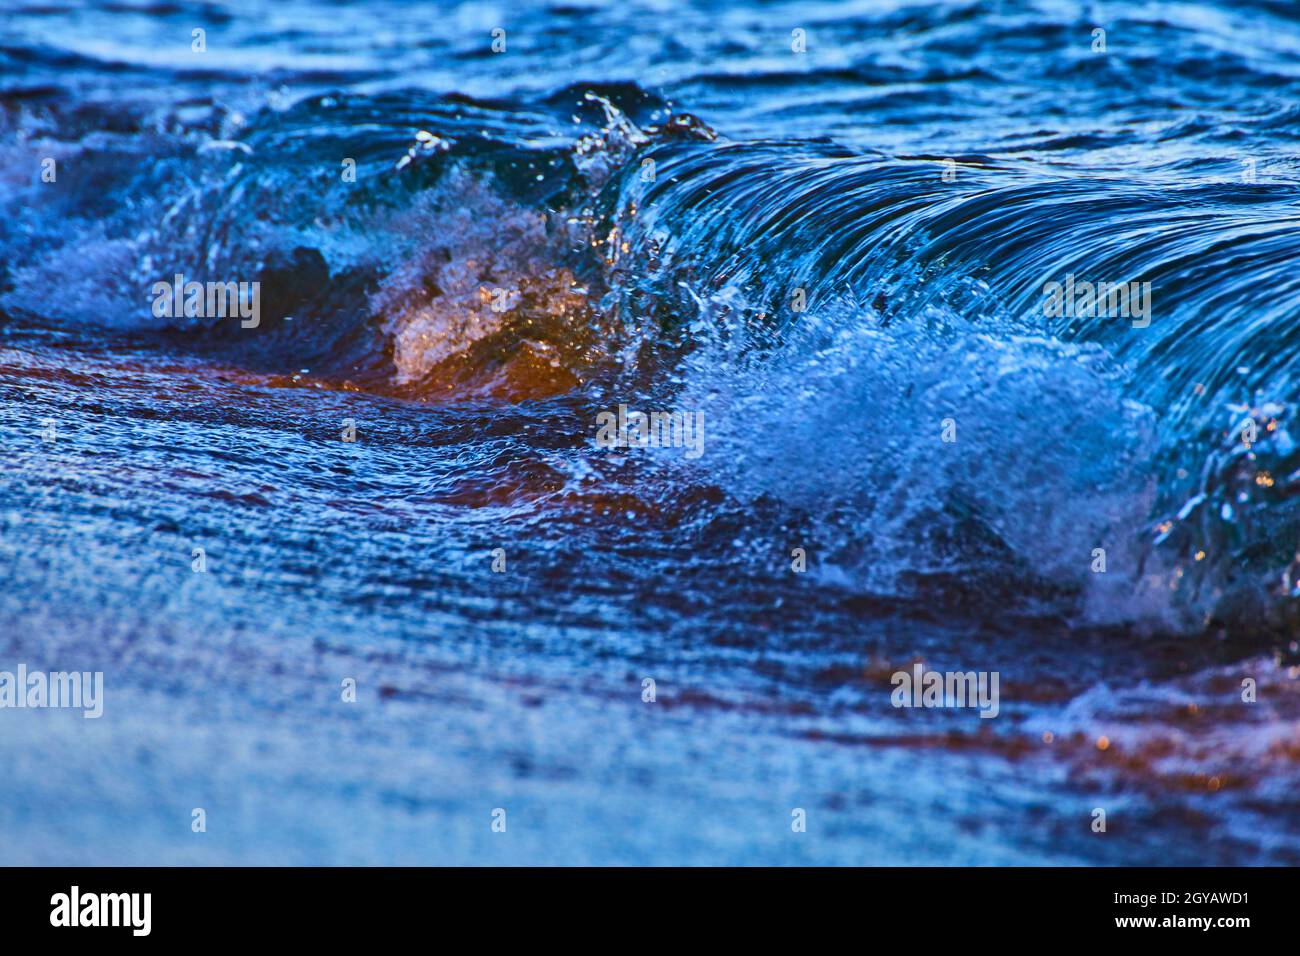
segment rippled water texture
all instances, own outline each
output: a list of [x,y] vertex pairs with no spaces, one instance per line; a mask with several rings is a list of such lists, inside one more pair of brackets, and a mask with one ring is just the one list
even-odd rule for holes
[[[0,708],[0,863],[369,863],[1300,864],[1300,453],[1294,442],[1300,366],[1300,14],[1291,2],[1149,3],[411,3],[11,2],[0,32],[0,670],[103,671],[105,713]],[[892,674],[914,666],[1000,675],[1000,712],[892,707]],[[622,406],[699,418],[698,448],[600,448],[598,416]],[[256,321],[162,308],[154,284],[185,281],[260,283]],[[1146,291],[1141,316],[1051,310],[1049,285],[1126,282]]]

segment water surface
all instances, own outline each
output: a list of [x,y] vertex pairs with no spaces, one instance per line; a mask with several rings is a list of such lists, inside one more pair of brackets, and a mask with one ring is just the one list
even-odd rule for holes
[[[1293,864],[1300,861],[1297,496],[1297,151],[1300,24],[1289,3],[622,3],[618,4],[17,3],[0,36],[0,535],[0,668],[104,671],[105,716],[31,709],[0,711],[0,860],[7,863]],[[1001,675],[1000,713],[892,707],[890,675],[915,663]],[[598,414],[617,408],[703,412],[704,450],[598,448]],[[1044,315],[1043,287],[1067,277],[1151,283],[1151,321]],[[186,279],[261,283],[260,321],[154,313],[154,283]]]

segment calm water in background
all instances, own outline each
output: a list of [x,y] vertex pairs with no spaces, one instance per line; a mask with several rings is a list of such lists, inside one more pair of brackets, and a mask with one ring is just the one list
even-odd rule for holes
[[[0,710],[0,863],[1300,863],[1300,684],[1296,683],[1297,369],[1300,22],[1291,3],[1003,3],[673,4],[15,3],[0,27],[0,654],[0,669],[104,670],[105,717],[50,710]],[[1001,714],[892,708],[888,675],[918,659],[936,669],[1000,672]],[[705,412],[704,454],[597,449],[596,414],[618,406]],[[174,276],[263,283],[262,324],[153,316],[151,286]],[[1042,286],[1065,277],[1152,282],[1152,323],[1044,317]],[[496,288],[512,292],[509,313],[489,307]],[[807,810],[807,833],[791,833],[791,808]],[[942,419],[956,420],[957,443],[939,441]]]

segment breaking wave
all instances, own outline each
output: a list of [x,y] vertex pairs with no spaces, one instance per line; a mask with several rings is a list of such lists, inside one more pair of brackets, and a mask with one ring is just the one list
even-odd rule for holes
[[[685,486],[715,488],[743,508],[778,501],[782,521],[805,528],[826,581],[878,593],[1021,602],[1052,612],[1184,630],[1217,629],[1283,638],[1293,632],[1300,571],[1296,542],[1300,458],[1289,432],[1294,426],[1300,287],[1295,188],[1278,180],[1243,183],[1230,171],[1191,182],[1177,163],[1136,176],[988,156],[888,156],[814,140],[732,141],[654,94],[629,84],[573,87],[528,104],[404,93],[319,95],[248,116],[216,105],[69,114],[35,96],[7,100],[6,126],[78,167],[80,188],[47,196],[36,183],[13,193],[44,214],[4,228],[6,249],[24,241],[42,253],[5,262],[3,306],[7,320],[179,343],[300,384],[368,391],[426,402],[579,400],[704,411],[711,454],[698,464],[652,455],[629,480],[640,498],[671,500]],[[259,280],[262,320],[255,333],[227,320],[155,316],[146,290],[174,274]],[[1044,289],[1065,277],[1149,285],[1150,319],[1048,314]]]

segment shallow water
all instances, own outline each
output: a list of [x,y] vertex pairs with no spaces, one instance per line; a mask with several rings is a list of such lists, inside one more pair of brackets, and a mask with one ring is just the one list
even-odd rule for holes
[[[1288,4],[511,4],[27,4],[10,17],[0,44],[0,429],[8,453],[0,466],[0,669],[104,671],[104,717],[37,708],[0,710],[0,860],[10,863],[1295,863],[1300,860],[1300,684],[1297,680],[1295,453],[1296,153],[1300,28]],[[1001,675],[1000,713],[892,707],[890,675],[912,665]],[[1151,282],[1151,321],[1044,315],[1044,283],[1066,277]],[[598,414],[618,407],[703,413],[703,450],[598,448]],[[260,320],[155,315],[154,282],[188,279],[261,283]]]

